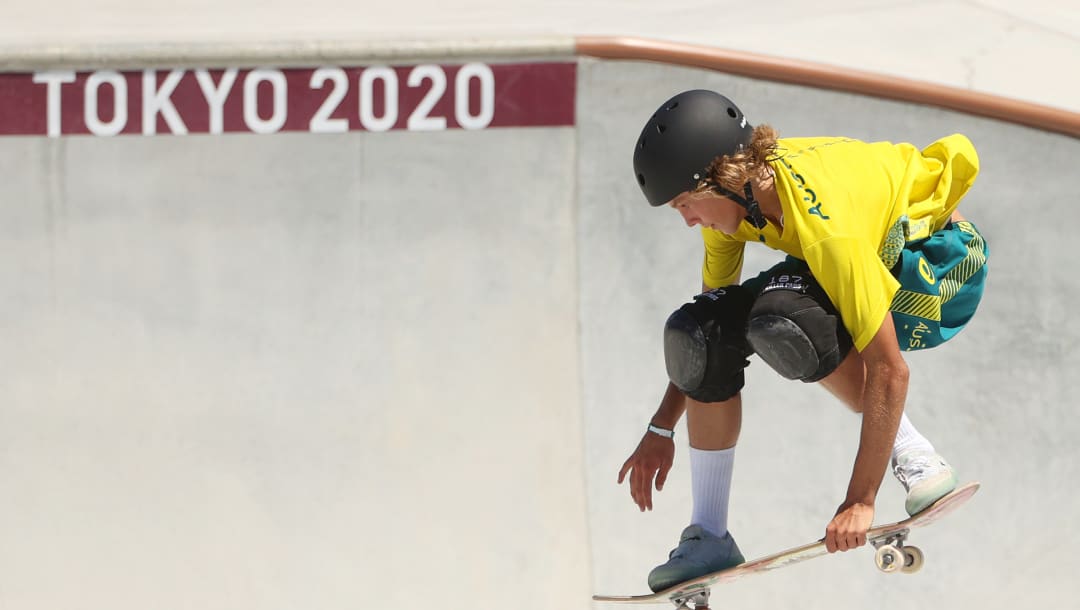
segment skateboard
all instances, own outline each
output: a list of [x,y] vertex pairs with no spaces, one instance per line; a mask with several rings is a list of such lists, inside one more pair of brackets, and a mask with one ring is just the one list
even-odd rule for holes
[[[821,540],[747,562],[734,567],[695,578],[654,594],[630,596],[615,596],[593,595],[593,601],[638,604],[674,603],[679,610],[707,610],[711,586],[733,581],[750,574],[765,572],[827,554],[825,543]],[[894,523],[872,527],[867,533],[867,540],[876,550],[874,558],[878,569],[886,573],[914,573],[923,566],[924,554],[918,547],[905,545],[911,530],[931,524],[966,503],[980,487],[980,482],[969,482],[957,488],[913,517]]]

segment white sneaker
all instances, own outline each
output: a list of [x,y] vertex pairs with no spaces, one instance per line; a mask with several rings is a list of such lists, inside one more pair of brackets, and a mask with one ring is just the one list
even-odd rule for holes
[[896,477],[908,492],[905,505],[907,513],[913,516],[924,510],[939,499],[955,489],[958,479],[955,471],[939,454],[917,450],[902,454],[892,460],[893,471]]

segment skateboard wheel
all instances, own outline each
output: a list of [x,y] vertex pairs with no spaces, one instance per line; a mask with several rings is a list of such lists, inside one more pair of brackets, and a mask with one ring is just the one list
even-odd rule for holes
[[924,553],[917,547],[911,546],[907,546],[902,548],[904,559],[904,564],[900,571],[906,574],[912,574],[917,572],[922,568],[924,561]]
[[902,568],[905,560],[903,552],[898,548],[890,544],[886,544],[877,549],[875,556],[875,562],[878,569],[886,573],[893,573]]

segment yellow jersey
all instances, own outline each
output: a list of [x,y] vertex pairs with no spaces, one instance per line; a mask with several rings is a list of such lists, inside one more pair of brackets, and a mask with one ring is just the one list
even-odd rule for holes
[[905,244],[926,238],[944,226],[979,172],[978,156],[972,144],[964,135],[956,134],[940,139],[921,151],[910,143],[869,143],[847,138],[799,138],[779,139],[776,159],[770,162],[783,215],[781,227],[771,222],[760,231],[744,220],[733,236],[703,227],[705,254],[702,282],[711,289],[739,282],[745,242],[759,242],[805,261],[815,278],[838,309],[857,349],[862,350],[877,332],[900,285],[890,271]]

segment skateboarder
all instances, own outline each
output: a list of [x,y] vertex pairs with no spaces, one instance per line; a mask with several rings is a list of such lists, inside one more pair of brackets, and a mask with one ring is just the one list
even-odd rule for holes
[[[855,462],[846,495],[824,533],[828,552],[849,550],[865,544],[879,487],[888,464],[907,491],[906,511],[915,514],[957,486],[956,473],[903,413],[910,373],[901,352],[932,347],[949,339],[969,322],[982,295],[987,248],[979,232],[955,210],[978,173],[978,157],[969,139],[956,133],[920,150],[911,144],[869,143],[838,137],[781,139],[769,125],[752,126],[732,101],[714,91],[686,91],[665,102],[647,122],[635,147],[634,171],[649,204],[674,208],[689,226],[700,226],[705,248],[702,293],[670,315],[663,334],[669,385],[643,439],[619,472],[620,484],[629,476],[630,493],[641,510],[652,509],[652,486],[662,489],[674,456],[673,427],[686,412],[690,446],[693,505],[691,521],[667,561],[649,573],[649,586],[655,591],[745,561],[726,525],[734,449],[740,432],[743,371],[754,353],[785,378],[819,383],[863,418]],[[739,284],[745,242],[757,242],[789,254],[785,261]]]

